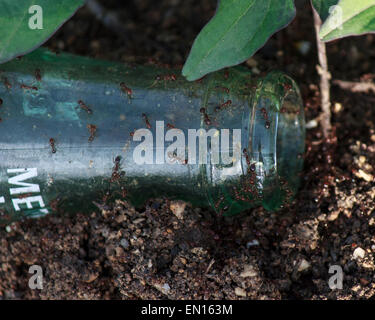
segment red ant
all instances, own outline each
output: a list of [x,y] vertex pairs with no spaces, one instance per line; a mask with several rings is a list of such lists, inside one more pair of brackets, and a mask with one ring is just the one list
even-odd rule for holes
[[148,129],[151,129],[151,125],[148,119],[146,114],[144,113],[143,112],[142,116],[145,122]]
[[121,194],[122,198],[126,198],[127,194],[127,189],[126,191],[125,187],[121,187]]
[[81,108],[87,112],[88,114],[92,114],[92,110],[81,100],[79,100],[78,103],[80,107]]
[[176,128],[175,127],[175,126],[169,123],[167,123],[167,128],[172,129]]
[[200,110],[200,114],[201,112],[204,116],[204,122],[207,124],[205,125],[209,125],[211,124],[211,120],[209,118],[208,114],[206,113],[206,109],[202,107]]
[[32,90],[36,90],[37,92],[38,88],[35,86],[30,86],[23,84],[22,84],[19,86],[23,89]]
[[157,75],[155,79],[158,81],[164,80],[165,81],[175,81],[177,80],[177,76],[174,74],[169,74],[165,75],[161,75],[163,76]]
[[267,110],[263,107],[262,109],[261,107],[261,111],[264,119],[266,120],[265,125],[266,129],[269,129],[271,125],[271,124],[269,120]]
[[247,149],[245,148],[243,149],[243,153],[245,156],[247,165],[250,166],[250,160],[249,156],[247,152]]
[[112,175],[110,181],[111,183],[116,181],[122,176],[123,172],[119,173],[120,168],[121,156],[117,156],[114,161],[115,165],[114,164]]
[[215,108],[215,111],[218,111],[222,109],[223,108],[230,106],[232,103],[232,102],[233,101],[229,100],[225,102]]
[[127,87],[125,83],[123,82],[121,82],[120,85],[122,91],[127,94],[129,98],[131,98],[133,94],[133,92],[131,88]]
[[97,127],[96,126],[92,124],[88,124],[87,127],[90,133],[90,137],[88,139],[89,142],[92,142],[94,140],[97,129]]
[[52,153],[56,153],[55,142],[56,141],[52,138],[50,138],[49,141],[50,147],[51,145]]
[[151,87],[155,86],[158,82],[163,81],[165,85],[167,81],[175,81],[177,80],[177,76],[174,74],[167,74],[165,75],[157,75],[154,82],[151,86]]

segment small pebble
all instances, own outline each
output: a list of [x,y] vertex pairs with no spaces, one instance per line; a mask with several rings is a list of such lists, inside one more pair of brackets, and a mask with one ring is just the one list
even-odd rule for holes
[[244,278],[249,277],[254,277],[258,275],[257,271],[255,269],[252,265],[246,265],[244,266],[244,270],[240,275],[240,277]]
[[259,241],[255,239],[254,240],[247,242],[246,247],[249,248],[254,246],[258,246],[259,245]]
[[170,288],[169,284],[165,283],[162,287],[165,291],[165,292],[169,292],[171,288]]
[[173,213],[178,219],[183,219],[183,214],[185,210],[187,203],[183,201],[179,200],[175,201],[172,201],[170,204],[170,209]]
[[318,125],[318,121],[315,119],[311,119],[313,120],[308,121],[305,126],[307,130],[308,129],[312,129],[317,127]]
[[367,182],[372,182],[374,180],[374,176],[371,174],[364,171],[360,169],[361,170],[357,170],[359,171],[354,174],[357,176],[357,177],[362,179],[366,181]]
[[311,265],[307,260],[303,259],[302,260],[299,265],[298,268],[297,272],[298,270],[298,272],[302,272],[310,268]]
[[353,254],[353,258],[356,259],[363,259],[365,256],[365,250],[359,247],[358,247],[354,250]]
[[246,297],[247,295],[246,291],[243,289],[239,287],[236,287],[235,289],[235,293],[237,296]]
[[120,245],[125,249],[127,249],[129,247],[129,243],[128,240],[124,239],[123,238],[120,242]]

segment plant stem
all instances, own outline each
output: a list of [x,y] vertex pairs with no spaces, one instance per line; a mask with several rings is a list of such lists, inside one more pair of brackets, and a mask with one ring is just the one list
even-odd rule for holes
[[316,40],[318,53],[319,65],[317,66],[317,70],[320,76],[321,103],[322,113],[320,119],[320,121],[323,132],[324,137],[327,139],[332,128],[331,121],[331,114],[330,105],[331,107],[330,98],[330,82],[331,76],[328,70],[328,66],[325,43],[320,40],[319,36],[319,32],[322,22],[316,10],[312,7],[314,19],[314,24],[316,36]]

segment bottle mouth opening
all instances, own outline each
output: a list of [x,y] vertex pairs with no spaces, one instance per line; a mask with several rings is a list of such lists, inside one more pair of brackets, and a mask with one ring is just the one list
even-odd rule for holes
[[[263,84],[263,91],[262,95],[271,102],[269,115],[268,117],[273,119],[271,126],[272,143],[269,145],[272,156],[272,163],[264,180],[262,206],[269,210],[274,210],[278,209],[291,200],[298,190],[300,183],[300,177],[303,166],[303,155],[305,147],[305,124],[304,109],[299,90],[295,82],[289,76],[276,72],[268,75]],[[268,93],[267,86],[272,85],[273,98]]]

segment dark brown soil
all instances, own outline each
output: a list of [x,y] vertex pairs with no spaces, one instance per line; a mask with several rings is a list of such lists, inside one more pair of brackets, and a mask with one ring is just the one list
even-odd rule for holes
[[[307,147],[302,187],[294,203],[277,213],[270,213],[259,207],[233,219],[223,219],[204,209],[187,207],[182,217],[177,218],[170,209],[170,203],[165,200],[151,199],[142,210],[136,211],[120,198],[111,210],[81,213],[70,218],[53,216],[16,223],[0,231],[0,297],[7,299],[21,298],[62,299],[318,299],[370,299],[375,297],[375,205],[374,167],[375,163],[375,112],[373,95],[346,91],[334,86],[332,92],[334,133],[328,142],[323,141],[320,127],[307,130]],[[126,33],[107,29],[84,7],[47,43],[50,48],[101,58],[134,63],[145,63],[152,59],[166,64],[183,65],[195,36],[214,13],[216,1],[180,0],[132,0],[116,6],[117,1],[101,1],[109,7],[115,8],[123,22]],[[315,118],[319,113],[319,80],[315,67],[317,63],[311,12],[307,1],[300,0],[297,19],[286,29],[273,36],[264,48],[245,64],[257,72],[279,69],[286,71],[299,83],[304,100],[307,120]],[[328,44],[328,57],[333,78],[354,81],[373,79],[375,75],[375,36],[370,35],[345,39]],[[28,267],[33,264],[41,265],[44,270],[44,289],[31,291],[28,286]],[[343,290],[331,290],[328,285],[330,265],[340,265],[344,272]],[[305,56],[299,49],[304,40],[312,46]],[[353,254],[356,249],[365,253],[363,258],[356,258]]]

